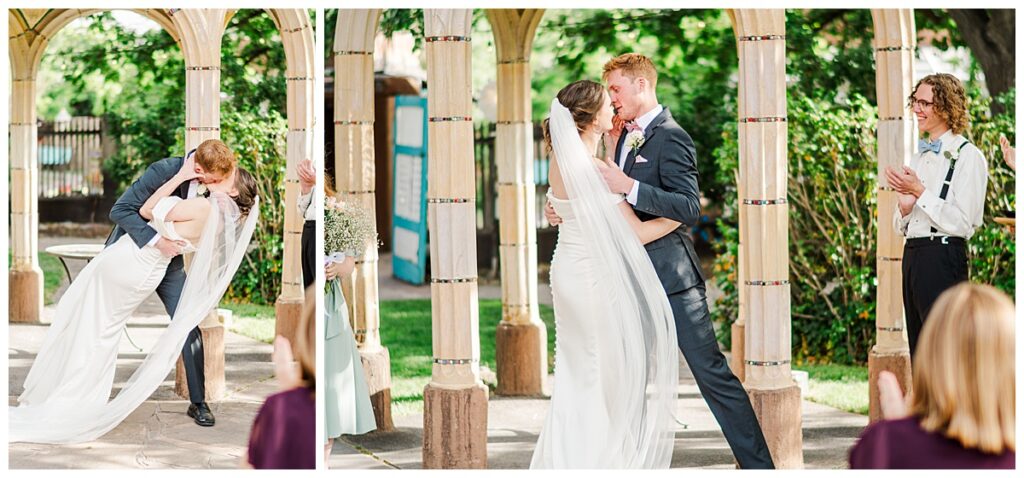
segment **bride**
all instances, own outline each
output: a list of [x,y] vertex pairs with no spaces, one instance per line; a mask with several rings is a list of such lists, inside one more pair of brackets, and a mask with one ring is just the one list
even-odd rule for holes
[[556,343],[554,385],[549,411],[533,455],[531,468],[668,468],[674,443],[673,419],[678,377],[678,357],[675,327],[670,304],[643,245],[665,235],[679,226],[678,222],[663,218],[641,222],[621,195],[611,193],[599,173],[600,168],[615,167],[595,158],[602,134],[612,129],[612,101],[600,83],[581,79],[563,88],[552,102],[550,116],[545,129],[552,155],[548,198],[562,220],[550,272],[556,327]]
[[190,155],[175,176],[157,190],[144,204],[140,213],[161,236],[184,244],[183,252],[195,253],[174,318],[143,362],[116,396],[110,399],[114,378],[120,337],[134,311],[159,285],[171,259],[154,247],[137,247],[127,233],[88,263],[61,298],[43,344],[27,376],[17,407],[9,407],[9,442],[80,443],[98,438],[116,426],[157,389],[174,365],[188,334],[216,305],[227,288],[244,255],[259,214],[255,180],[248,171],[237,167],[233,178],[208,185],[210,196],[185,200],[171,195],[179,185],[196,177],[194,161]]

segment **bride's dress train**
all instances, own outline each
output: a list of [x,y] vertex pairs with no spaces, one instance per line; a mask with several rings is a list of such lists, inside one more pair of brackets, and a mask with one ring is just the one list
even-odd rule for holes
[[[188,334],[216,304],[241,261],[258,216],[258,205],[252,209],[243,227],[237,228],[238,209],[228,197],[216,194],[210,199],[212,207],[197,245],[188,243],[184,252],[196,252],[175,316],[145,359],[116,397],[110,399],[122,331],[135,310],[161,283],[170,260],[153,247],[139,248],[126,234],[90,261],[61,297],[45,339],[29,372],[17,407],[9,407],[9,442],[74,443],[94,440],[117,425],[152,393],[167,376]],[[181,198],[167,197],[157,203],[150,224],[163,236],[173,240],[184,240],[165,217]]]

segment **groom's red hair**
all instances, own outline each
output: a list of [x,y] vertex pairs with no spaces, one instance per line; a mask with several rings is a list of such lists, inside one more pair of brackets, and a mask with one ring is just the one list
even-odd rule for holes
[[612,59],[605,64],[603,68],[603,79],[607,80],[608,75],[615,70],[620,70],[622,75],[634,80],[639,77],[645,78],[652,87],[657,84],[657,73],[653,63],[648,57],[638,53],[627,53],[618,56]]

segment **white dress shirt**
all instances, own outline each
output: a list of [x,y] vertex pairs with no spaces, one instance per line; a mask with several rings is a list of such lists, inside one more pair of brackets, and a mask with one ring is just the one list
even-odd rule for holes
[[[658,104],[649,111],[636,119],[634,123],[640,127],[641,131],[645,131],[650,124],[664,109],[662,105]],[[627,202],[634,206],[637,204],[639,181],[634,180],[633,186],[626,197]],[[618,163],[619,168],[623,170],[628,155],[631,150],[627,145],[623,144]],[[627,130],[624,134],[628,134]]]
[[[936,230],[935,236],[951,236],[969,239],[982,223],[988,176],[987,163],[979,149],[972,143],[960,148],[967,138],[948,131],[939,138],[942,142],[939,154],[929,151],[919,152],[912,158],[910,166],[917,174],[926,189],[917,200],[910,214],[903,216],[897,204],[894,212],[893,223],[898,232],[908,238],[930,237],[933,225]],[[957,160],[946,199],[942,200],[939,196],[951,161],[944,156],[947,152]]]
[[298,200],[298,209],[300,213],[306,221],[315,220],[316,218],[316,207],[311,207],[314,189],[311,189],[309,193],[305,194],[301,194]]

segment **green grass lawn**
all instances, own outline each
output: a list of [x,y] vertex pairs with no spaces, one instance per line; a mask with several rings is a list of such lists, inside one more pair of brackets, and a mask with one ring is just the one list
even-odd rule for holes
[[271,345],[275,337],[276,317],[274,305],[258,305],[246,303],[235,303],[229,302],[218,304],[220,308],[232,310],[233,318],[230,331]]
[[[430,380],[432,360],[431,308],[429,300],[415,300],[387,301],[381,302],[381,341],[388,348],[391,361],[393,414],[402,415],[422,412],[422,394],[424,387]],[[497,326],[501,319],[501,300],[479,300],[479,314],[481,365],[496,371],[495,358],[495,336]],[[549,370],[553,367],[554,355],[554,315],[550,306],[540,305],[540,315],[547,328]]]
[[804,397],[808,400],[850,412],[866,415],[869,409],[868,382],[868,370],[865,366],[827,365],[805,365],[794,368],[807,371],[809,375],[809,389],[808,396]]

